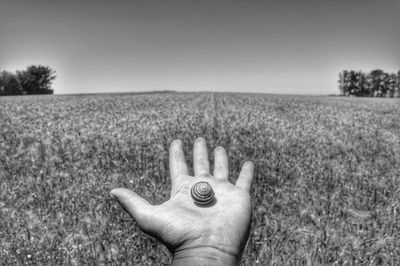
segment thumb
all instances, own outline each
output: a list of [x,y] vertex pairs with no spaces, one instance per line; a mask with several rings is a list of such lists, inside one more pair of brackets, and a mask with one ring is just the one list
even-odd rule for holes
[[144,231],[153,231],[155,226],[154,221],[152,218],[154,211],[154,206],[149,203],[143,198],[136,193],[130,190],[123,188],[118,188],[111,190],[110,195],[117,200],[120,204],[137,222],[140,228]]

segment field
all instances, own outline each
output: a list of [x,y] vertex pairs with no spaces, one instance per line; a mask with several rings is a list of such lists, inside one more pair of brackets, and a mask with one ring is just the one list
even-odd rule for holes
[[253,214],[251,235],[242,260],[242,265],[322,265],[331,264],[400,265],[400,102],[396,99],[368,99],[335,97],[197,93],[168,93],[147,95],[121,94],[72,96],[0,97],[0,265],[19,264],[57,265],[84,264],[119,264],[168,265],[171,259],[167,249],[155,240],[142,233],[135,223],[108,194],[113,187],[126,187],[132,189],[155,204],[166,201],[169,195],[168,150],[172,140],[179,138],[184,142],[188,165],[192,164],[191,152],[194,139],[199,136],[205,136],[210,151],[220,144],[228,150],[232,180],[236,179],[242,162],[249,159],[256,164],[255,182],[252,192]]

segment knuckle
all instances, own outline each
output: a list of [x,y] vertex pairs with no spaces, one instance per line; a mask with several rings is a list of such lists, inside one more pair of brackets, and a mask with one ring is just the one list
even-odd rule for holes
[[211,176],[211,174],[207,172],[202,172],[204,173],[201,173],[197,176],[199,177],[206,178],[210,178]]

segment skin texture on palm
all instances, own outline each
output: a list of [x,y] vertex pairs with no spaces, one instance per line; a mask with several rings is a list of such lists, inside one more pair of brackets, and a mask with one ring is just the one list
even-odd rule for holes
[[[123,188],[113,189],[110,193],[136,221],[141,229],[146,233],[156,238],[166,245],[174,256],[173,265],[183,265],[187,264],[196,265],[238,265],[249,235],[251,216],[251,202],[250,191],[253,179],[254,165],[250,162],[245,162],[235,185],[229,182],[228,158],[224,148],[218,146],[214,151],[214,174],[210,175],[210,166],[206,144],[204,138],[198,138],[195,142],[193,150],[194,176],[190,176],[185,160],[181,140],[173,141],[170,148],[169,163],[172,184],[171,189],[171,196],[169,200],[160,205],[155,206],[150,204],[134,192]],[[215,200],[207,206],[200,206],[195,203],[191,195],[191,186],[200,181],[205,181],[209,183],[215,192]]]

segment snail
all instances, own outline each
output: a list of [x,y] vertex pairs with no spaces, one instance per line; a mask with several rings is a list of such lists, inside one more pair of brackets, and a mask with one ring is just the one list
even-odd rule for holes
[[204,181],[200,181],[193,185],[191,191],[192,198],[194,199],[194,202],[200,205],[206,205],[212,202],[214,198],[214,192],[212,188],[209,183]]

